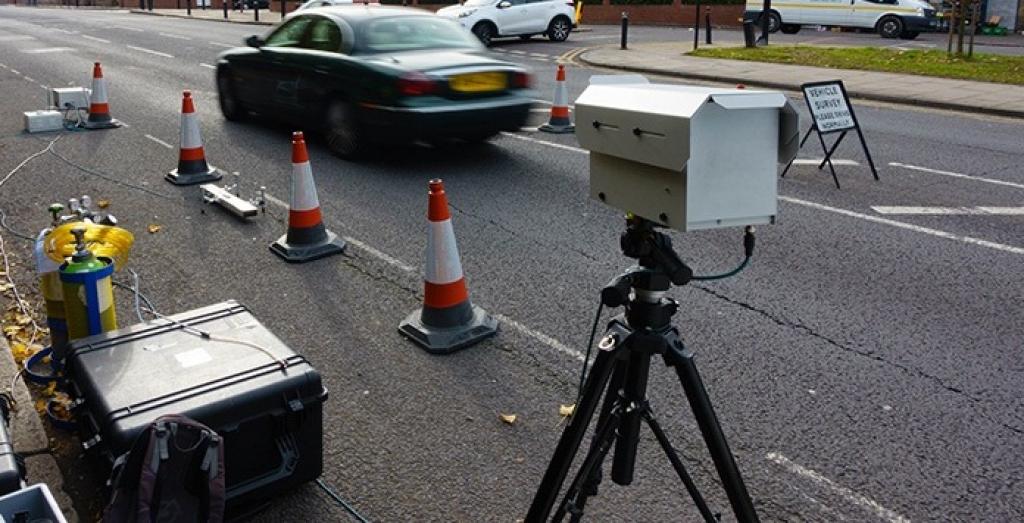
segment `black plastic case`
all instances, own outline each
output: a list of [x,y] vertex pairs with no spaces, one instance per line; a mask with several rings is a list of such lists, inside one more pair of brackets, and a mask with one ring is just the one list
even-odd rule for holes
[[[171,316],[177,324],[161,319],[74,341],[68,351],[67,372],[73,393],[80,403],[73,409],[82,433],[83,446],[101,456],[107,465],[129,448],[139,432],[159,416],[172,413],[186,415],[216,430],[224,439],[228,510],[238,509],[319,477],[322,470],[322,403],[328,398],[318,372],[255,319],[248,309],[234,301],[230,301]],[[257,345],[275,356],[241,343],[215,340],[220,336]],[[214,335],[213,340],[204,338],[199,331]],[[180,323],[195,329],[187,333]]]
[[3,403],[0,407],[0,496],[19,490],[24,486],[25,473],[23,460],[15,453],[13,443],[10,436],[9,423],[9,411],[7,399],[0,399]]

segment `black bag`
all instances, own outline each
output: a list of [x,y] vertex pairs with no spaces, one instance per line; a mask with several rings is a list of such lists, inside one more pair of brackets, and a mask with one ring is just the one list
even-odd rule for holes
[[222,440],[218,434],[204,425],[184,416],[166,415],[159,418],[138,436],[130,451],[116,459],[111,476],[112,496],[103,516],[103,523],[219,523],[223,521],[225,505],[225,478]]

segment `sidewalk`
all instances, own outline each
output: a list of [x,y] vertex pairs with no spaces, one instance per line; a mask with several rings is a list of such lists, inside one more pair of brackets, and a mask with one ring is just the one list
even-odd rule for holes
[[225,19],[222,8],[214,8],[210,7],[205,10],[198,8],[192,8],[190,17],[185,9],[156,9],[152,11],[131,8],[130,13],[158,16],[226,22],[256,25],[275,25],[281,21],[280,13],[266,9],[259,9],[259,21],[255,21],[255,11],[246,8],[245,13],[229,10],[227,19]]
[[747,85],[797,91],[803,83],[841,78],[851,97],[862,99],[1004,116],[1024,117],[1024,86],[969,81],[890,73],[836,69],[745,61],[690,57],[683,54],[691,49],[691,44],[675,43],[637,43],[622,51],[616,45],[588,49],[578,55],[578,60],[588,65],[635,72],[726,83],[742,83]]

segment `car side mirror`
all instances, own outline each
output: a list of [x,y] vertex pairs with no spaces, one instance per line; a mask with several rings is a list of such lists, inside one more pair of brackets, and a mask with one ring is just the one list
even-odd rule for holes
[[503,9],[508,8],[512,6],[512,2],[505,0],[497,4],[498,9]]
[[245,44],[250,47],[258,48],[262,46],[265,42],[257,35],[251,35],[244,40]]

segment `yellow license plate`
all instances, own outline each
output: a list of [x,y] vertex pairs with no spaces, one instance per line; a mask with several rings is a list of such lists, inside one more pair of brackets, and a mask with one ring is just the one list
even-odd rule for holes
[[452,77],[449,81],[451,89],[458,92],[473,93],[498,91],[506,89],[507,83],[507,78],[505,73],[491,72],[493,73],[479,73],[460,75]]

